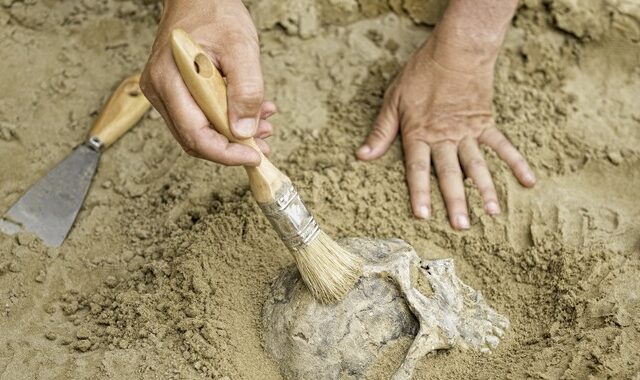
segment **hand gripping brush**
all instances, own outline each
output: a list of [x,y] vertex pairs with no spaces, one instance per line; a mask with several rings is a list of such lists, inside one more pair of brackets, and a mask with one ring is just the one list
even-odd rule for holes
[[242,140],[234,137],[230,130],[227,112],[227,101],[226,84],[222,76],[205,51],[181,29],[175,29],[171,35],[171,45],[175,62],[184,81],[192,96],[216,131],[227,137],[229,141],[246,145],[256,150],[261,155],[261,164],[256,167],[245,167],[249,180],[252,194],[282,240],[294,257],[303,281],[316,299],[323,303],[329,303],[341,299],[351,288],[359,277],[361,272],[361,262],[359,258],[341,247],[320,229],[314,218],[305,206],[290,179],[276,168],[261,152],[252,138]]

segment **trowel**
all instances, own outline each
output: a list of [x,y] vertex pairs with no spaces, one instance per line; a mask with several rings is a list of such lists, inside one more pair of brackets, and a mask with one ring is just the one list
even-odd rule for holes
[[0,231],[10,235],[25,231],[35,234],[48,246],[57,247],[63,243],[82,205],[96,170],[101,153],[135,125],[149,108],[150,104],[141,91],[139,85],[140,74],[135,74],[125,79],[110,97],[91,129],[87,140],[75,148],[73,152],[30,188],[0,219]]

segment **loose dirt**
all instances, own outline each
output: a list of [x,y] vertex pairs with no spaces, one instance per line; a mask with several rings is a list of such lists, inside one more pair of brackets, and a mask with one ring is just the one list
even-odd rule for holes
[[[370,128],[385,88],[412,50],[428,35],[443,6],[441,1],[308,0],[293,2],[270,0],[249,3],[260,32],[268,96],[279,106],[276,137],[272,137],[273,161],[290,176],[326,231],[336,237],[361,236],[405,239],[425,258],[453,257],[461,280],[484,293],[490,305],[510,319],[512,327],[491,356],[453,349],[427,357],[418,366],[416,378],[630,378],[640,376],[640,129],[640,5],[634,0],[554,1],[522,1],[497,65],[495,108],[498,125],[529,160],[541,181],[532,191],[520,188],[506,167],[490,150],[485,152],[499,192],[503,214],[494,218],[484,215],[477,190],[467,183],[472,221],[470,232],[454,232],[448,225],[439,191],[433,188],[435,218],[426,222],[411,218],[399,142],[383,158],[370,164],[356,161],[353,152]],[[32,235],[0,236],[0,378],[149,378],[280,379],[278,366],[263,350],[260,311],[272,281],[292,260],[252,200],[243,169],[222,167],[186,156],[171,137],[157,113],[150,113],[138,126],[105,153],[83,209],[64,247],[45,248]],[[158,1],[85,0],[74,2],[6,0],[0,2],[0,53],[3,63],[0,98],[0,210],[5,211],[29,186],[84,139],[103,102],[120,80],[144,65],[160,13]],[[386,379],[400,361],[408,342],[402,342],[377,363],[370,379]]]

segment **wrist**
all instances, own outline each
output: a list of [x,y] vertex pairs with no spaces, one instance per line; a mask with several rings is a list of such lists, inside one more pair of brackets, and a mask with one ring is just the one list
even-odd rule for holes
[[451,0],[446,10],[428,42],[426,48],[432,58],[440,65],[459,71],[472,72],[493,70],[496,59],[517,5],[517,0]]
[[435,62],[442,67],[450,70],[468,73],[475,73],[493,71],[494,67],[499,51],[500,44],[489,43],[485,40],[478,42],[465,39],[460,40],[451,38],[450,34],[434,32],[428,40],[424,48],[428,56]]
[[166,15],[174,15],[178,14],[183,17],[189,15],[196,15],[208,12],[212,8],[215,3],[210,0],[191,0],[187,1],[181,0],[163,0],[163,7],[162,11],[163,17]]

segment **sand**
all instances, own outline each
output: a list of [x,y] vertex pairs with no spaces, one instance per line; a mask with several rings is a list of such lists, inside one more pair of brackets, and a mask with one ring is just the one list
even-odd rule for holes
[[[273,161],[290,176],[326,231],[334,236],[396,237],[409,241],[424,258],[454,257],[459,278],[484,294],[490,305],[510,319],[512,327],[491,356],[454,350],[429,356],[418,365],[416,378],[632,378],[640,376],[640,108],[640,5],[634,0],[554,1],[523,0],[497,64],[495,108],[498,125],[529,159],[540,180],[533,190],[524,190],[492,152],[486,154],[498,188],[503,214],[495,219],[484,215],[477,190],[467,183],[473,227],[466,233],[449,228],[439,192],[433,188],[435,218],[425,222],[411,218],[400,146],[397,142],[385,157],[371,164],[356,161],[352,152],[365,137],[380,104],[383,90],[414,48],[427,36],[443,5],[438,1],[304,0],[289,6],[283,0],[253,1],[251,8],[260,31],[267,92],[279,107],[276,136],[272,138]],[[105,153],[83,209],[64,247],[45,248],[32,235],[0,236],[0,378],[281,379],[278,368],[262,347],[260,312],[271,282],[292,260],[251,198],[243,169],[221,167],[184,155],[156,113],[150,113],[143,122]],[[0,211],[8,208],[22,192],[82,140],[105,99],[121,79],[144,66],[159,14],[157,1],[57,1],[7,0],[0,2],[0,53],[3,63],[0,98]],[[369,378],[388,379],[409,343],[405,341],[382,357]]]

